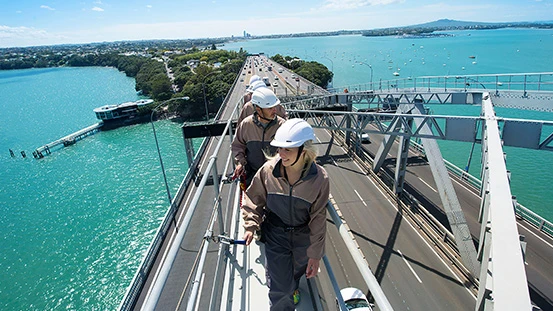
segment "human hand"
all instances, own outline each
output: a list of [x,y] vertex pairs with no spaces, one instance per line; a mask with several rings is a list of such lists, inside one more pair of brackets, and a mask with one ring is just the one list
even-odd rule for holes
[[240,177],[244,171],[244,167],[239,163],[236,167],[234,171],[234,173],[232,177],[233,180]]
[[244,97],[244,104],[250,101],[251,101],[252,95],[252,94],[253,93],[249,92],[245,94]]
[[306,272],[306,278],[310,278],[316,276],[318,272],[319,268],[320,260],[311,258],[309,258],[307,267]]
[[248,246],[249,246],[254,237],[254,233],[252,231],[246,230],[244,234],[243,238],[245,241],[245,245]]

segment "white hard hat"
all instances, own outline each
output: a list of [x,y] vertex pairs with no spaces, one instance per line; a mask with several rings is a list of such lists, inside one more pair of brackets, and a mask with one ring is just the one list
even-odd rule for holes
[[265,83],[263,81],[259,80],[257,81],[255,81],[252,83],[250,85],[247,89],[248,92],[252,92],[259,88],[264,87],[266,88],[267,87]]
[[271,108],[276,106],[281,103],[280,102],[280,101],[276,96],[273,91],[267,88],[259,88],[254,91],[253,92],[251,102],[255,105],[260,107],[261,108]]
[[252,75],[249,81],[250,86],[253,82],[257,81],[260,81],[261,79],[261,77],[257,75]]
[[298,118],[288,120],[280,126],[276,132],[274,139],[271,141],[270,145],[277,147],[287,148],[296,147],[300,147],[307,141],[316,139],[314,132],[310,124],[308,124],[305,120]]

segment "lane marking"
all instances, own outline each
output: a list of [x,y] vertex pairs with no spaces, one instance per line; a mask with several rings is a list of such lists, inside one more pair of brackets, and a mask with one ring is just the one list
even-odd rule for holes
[[356,194],[359,198],[363,204],[363,205],[367,207],[367,205],[363,199],[357,191],[358,190],[353,189]]
[[[530,229],[527,227],[518,222],[517,221],[517,225],[518,225],[525,229],[530,233],[536,237],[536,238],[540,239],[543,243],[547,244],[550,248],[553,248],[553,245],[548,242],[541,237],[539,236]],[[535,228],[534,230],[536,230]]]
[[[437,252],[427,241],[421,234],[414,226],[410,221],[407,220],[405,221],[413,231],[417,234],[424,244],[428,247],[430,251],[436,255],[436,256],[442,263],[450,272],[453,277],[461,284],[465,284],[458,276],[450,267],[441,257]],[[398,208],[396,207],[394,202],[392,202],[386,194],[381,190],[379,185],[378,185],[371,179],[369,175],[364,175],[376,189],[381,193],[383,198],[384,198],[389,202],[391,207],[397,212],[399,212]],[[464,286],[463,287],[476,302],[477,298],[471,291],[468,287]],[[359,168],[362,173],[363,169],[354,161],[352,162]],[[338,148],[342,149],[345,153],[347,153],[342,146],[338,146]]]
[[401,256],[401,257],[405,263],[414,275],[419,282],[419,283],[423,283],[422,281],[412,267],[409,263],[405,258],[401,251],[398,248],[397,251]]
[[480,196],[479,194],[474,192],[475,191],[468,188],[462,183],[457,180],[455,179],[457,178],[449,178],[463,188],[468,192],[471,194],[472,194],[478,198],[480,198]]
[[420,177],[416,177],[429,188],[435,192],[437,192],[435,189],[421,178]]

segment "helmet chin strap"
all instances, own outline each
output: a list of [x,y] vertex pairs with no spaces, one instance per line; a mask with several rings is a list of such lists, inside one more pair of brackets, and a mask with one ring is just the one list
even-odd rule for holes
[[[261,114],[258,113],[257,110],[254,110],[254,113],[256,113],[258,117],[259,118],[264,119],[262,120],[269,121],[269,122],[275,119],[270,119],[266,118]],[[260,109],[262,109],[261,107]]]
[[301,145],[298,150],[297,157],[296,155],[296,159],[291,165],[291,166],[295,165],[299,159],[300,156],[303,150],[304,146],[305,145]]

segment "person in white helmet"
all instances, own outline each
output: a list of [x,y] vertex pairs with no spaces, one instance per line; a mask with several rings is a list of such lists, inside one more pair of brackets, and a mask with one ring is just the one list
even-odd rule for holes
[[[245,103],[243,107],[237,120],[237,124],[239,125],[246,117],[252,115],[255,110],[254,106],[251,101],[245,102]],[[256,90],[260,88],[267,88],[265,83],[263,81],[259,80],[254,82],[249,86],[248,91],[252,93]],[[285,119],[287,119],[287,114],[284,108],[280,104],[276,106],[276,111],[277,115]]]
[[231,146],[234,158],[237,163],[234,173],[233,178],[240,177],[247,187],[256,172],[266,161],[264,150],[273,155],[276,151],[276,147],[271,147],[270,143],[279,127],[285,120],[276,115],[276,107],[281,102],[269,88],[257,88],[252,95],[252,103],[255,107],[254,114],[245,118],[237,127],[235,136]]
[[249,83],[246,89],[246,93],[244,94],[244,98],[243,102],[244,104],[252,100],[251,99],[251,98],[253,90],[251,90],[251,88],[254,82],[259,81],[263,82],[262,81],[261,77],[257,75],[252,75],[249,80]]
[[242,209],[245,231],[244,238],[247,246],[251,243],[255,232],[261,228],[265,241],[265,247],[271,310],[294,310],[294,304],[299,302],[299,280],[304,273],[308,279],[317,275],[320,260],[324,254],[326,230],[326,207],[329,197],[329,180],[325,169],[315,163],[317,152],[313,144],[315,137],[312,127],[303,119],[290,119],[279,128],[271,145],[278,148],[278,155],[265,163],[255,175],[247,191]]

